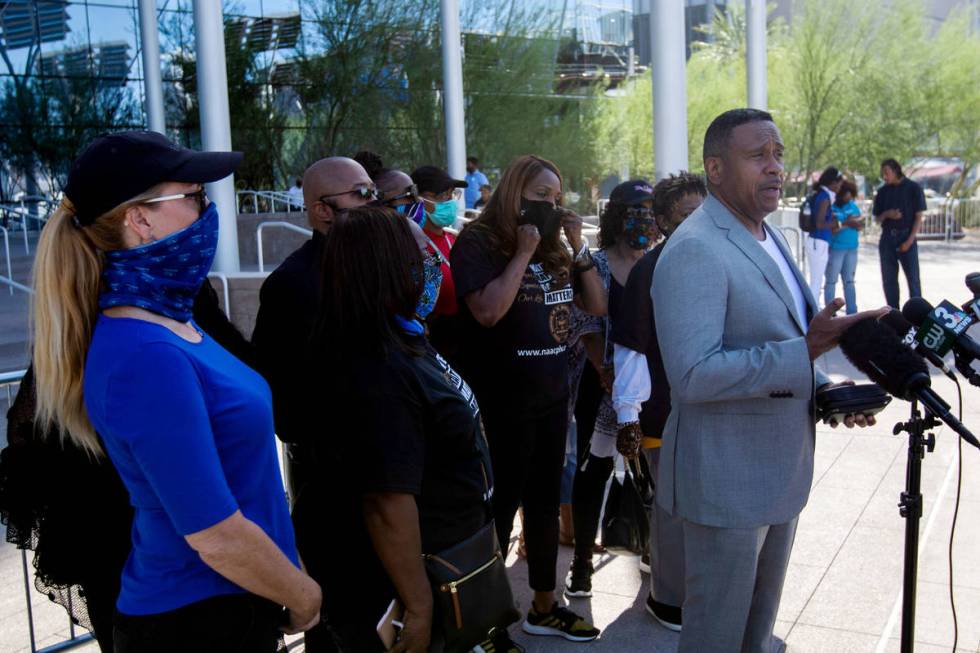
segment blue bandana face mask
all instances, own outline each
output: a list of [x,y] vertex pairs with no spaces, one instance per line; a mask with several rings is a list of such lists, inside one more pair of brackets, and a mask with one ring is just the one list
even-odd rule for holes
[[217,248],[219,224],[217,206],[212,202],[191,225],[162,239],[135,248],[106,252],[102,281],[103,290],[99,298],[99,306],[102,310],[116,306],[136,306],[182,322],[190,321],[194,300],[212,265]]

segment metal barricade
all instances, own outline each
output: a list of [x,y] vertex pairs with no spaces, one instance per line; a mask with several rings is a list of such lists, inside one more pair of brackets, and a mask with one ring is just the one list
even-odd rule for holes
[[[27,551],[21,549],[21,565],[28,626],[29,643],[31,653],[51,653],[70,649],[95,639],[91,633],[78,633],[74,622],[68,617],[68,626],[69,638],[42,648],[37,648],[37,639],[34,620],[34,609],[31,599],[31,577]],[[5,393],[8,408],[12,404],[13,398],[26,370],[20,370],[11,372],[0,373],[0,387]],[[71,610],[71,598],[68,594],[68,609]]]

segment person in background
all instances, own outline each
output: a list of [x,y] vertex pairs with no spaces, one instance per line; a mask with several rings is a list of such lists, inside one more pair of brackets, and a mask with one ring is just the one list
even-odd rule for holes
[[600,217],[599,250],[592,256],[608,297],[608,316],[594,319],[599,323],[598,340],[604,390],[591,436],[579,452],[579,466],[575,476],[572,499],[575,549],[564,592],[567,597],[583,598],[592,596],[593,552],[606,484],[612,472],[616,447],[617,423],[610,396],[613,384],[613,349],[609,334],[611,325],[615,323],[623,301],[623,289],[633,266],[656,241],[659,236],[653,214],[653,188],[646,180],[636,179],[621,183],[612,190],[608,204]]
[[[271,387],[277,437],[287,444],[291,495],[295,503],[308,477],[307,470],[316,466],[307,452],[311,440],[322,437],[322,418],[318,410],[320,399],[309,395],[313,382],[323,372],[308,362],[309,343],[318,312],[322,278],[320,268],[326,233],[344,211],[372,202],[376,196],[375,185],[361,165],[347,157],[332,157],[318,161],[309,167],[304,175],[305,206],[313,235],[266,278],[260,290],[260,302],[252,339],[256,349],[260,370]],[[323,625],[305,633],[306,650],[313,653],[334,650],[332,639]],[[302,550],[302,533],[296,532],[304,559],[316,556],[317,550]]]
[[301,211],[304,207],[304,196],[302,188],[303,184],[303,180],[301,178],[297,178],[293,186],[287,190],[290,200],[290,210],[296,209]]
[[[308,569],[324,583],[329,628],[340,651],[362,653],[385,650],[374,627],[392,600],[397,598],[405,610],[398,651],[426,651],[432,634],[432,590],[423,565],[423,554],[435,554],[470,537],[489,522],[487,499],[494,487],[490,461],[475,398],[466,383],[427,342],[420,318],[429,310],[419,272],[424,263],[406,221],[385,207],[354,208],[333,228],[324,250],[322,314],[314,333],[312,355],[319,368],[333,370],[315,381],[324,420],[335,422],[314,445],[321,472],[300,502],[316,502],[316,509],[298,505],[299,532],[321,531],[322,539],[305,543],[324,549]],[[483,645],[484,650],[515,651],[503,630]],[[303,522],[329,520],[331,529],[305,529]],[[357,437],[333,438],[334,429]],[[342,478],[340,491],[330,477]]]
[[834,219],[832,209],[836,193],[840,186],[843,176],[837,168],[830,166],[823,171],[814,187],[814,196],[809,200],[814,227],[813,232],[807,235],[807,256],[809,260],[810,286],[811,295],[819,302],[822,298],[821,289],[825,278]]
[[879,242],[880,263],[883,287],[887,303],[894,308],[900,308],[900,290],[898,280],[899,264],[905,273],[910,297],[921,297],[921,287],[918,256],[917,237],[927,205],[924,193],[920,185],[904,176],[901,166],[895,159],[887,159],[881,163],[881,173],[884,183],[875,194],[872,212],[882,231]]
[[[665,240],[641,258],[632,269],[623,292],[623,301],[609,335],[614,345],[615,377],[612,394],[612,402],[617,415],[619,448],[626,455],[634,455],[642,446],[653,480],[658,474],[663,431],[670,411],[670,389],[657,339],[653,302],[650,291],[656,266],[666,244],[679,225],[701,205],[707,193],[703,179],[698,175],[682,172],[662,179],[654,188],[653,208],[658,227]],[[650,589],[646,601],[646,610],[664,627],[676,631],[681,630],[684,593],[684,546],[682,522],[655,502],[650,509],[650,541],[648,559],[650,574]]]
[[483,172],[479,171],[479,160],[474,156],[467,157],[465,181],[466,183],[464,196],[465,202],[465,208],[470,209],[475,208],[476,201],[481,198],[481,187],[485,185],[489,185],[489,181]]
[[[36,428],[36,400],[33,365],[29,366],[7,415],[7,445],[0,453],[0,519],[7,527],[7,541],[21,548],[35,551],[33,564],[36,587],[67,610],[76,623],[93,632],[102,653],[114,652],[112,620],[124,566],[132,547],[131,538],[133,509],[118,473],[108,458],[93,458],[70,438],[60,438],[58,426],[45,431]],[[208,280],[204,282],[193,304],[193,322],[243,363],[255,368],[252,347],[222,311],[217,294]],[[73,536],[85,532],[99,533],[97,538]],[[40,484],[38,479],[51,479]],[[88,510],[97,504],[97,511]]]
[[[460,371],[476,392],[489,444],[496,486],[492,504],[499,541],[506,547],[519,504],[523,506],[529,582],[535,596],[522,629],[531,634],[559,636],[572,641],[591,641],[600,631],[556,601],[555,594],[559,529],[558,522],[560,484],[567,435],[568,361],[567,342],[573,300],[588,313],[599,315],[606,313],[606,297],[582,232],[582,218],[559,206],[563,188],[560,173],[555,164],[534,155],[521,156],[509,167],[480,217],[467,225],[451,251],[451,262],[464,332],[460,340]],[[570,255],[560,236],[563,230],[574,255]]]
[[457,318],[458,306],[451,264],[451,250],[456,240],[455,234],[449,231],[456,222],[458,211],[458,189],[465,188],[467,182],[451,178],[442,168],[427,165],[415,169],[411,175],[424,208],[424,219],[421,226],[429,243],[432,253],[441,259],[442,280],[435,308],[427,321],[430,341],[437,351],[452,364],[456,363],[459,347],[459,326]]
[[487,203],[492,193],[492,187],[488,184],[484,184],[480,186],[480,197],[474,202],[473,209],[482,209]]
[[217,252],[219,215],[201,185],[229,176],[241,162],[241,153],[184,150],[155,132],[121,132],[97,138],[73,161],[62,202],[42,232],[34,265],[33,346],[38,425],[43,430],[55,427],[94,457],[108,455],[123,481],[134,509],[133,546],[123,571],[114,620],[114,646],[116,653],[171,651],[276,651],[283,606],[287,606],[288,632],[304,631],[318,623],[322,596],[318,584],[301,571],[278,463],[269,390],[263,378],[215,342],[192,321],[192,306]]
[[830,245],[830,255],[826,271],[825,288],[825,303],[831,303],[835,295],[835,288],[838,277],[842,279],[847,314],[857,313],[857,306],[854,280],[857,264],[859,240],[859,234],[864,225],[860,210],[853,200],[857,194],[857,187],[852,181],[844,179],[842,182],[832,207],[834,219],[832,239]]

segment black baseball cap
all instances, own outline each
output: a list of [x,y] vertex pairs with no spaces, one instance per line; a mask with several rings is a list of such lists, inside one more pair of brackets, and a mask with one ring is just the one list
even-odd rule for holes
[[440,194],[451,188],[466,188],[469,184],[464,180],[454,179],[444,170],[436,166],[427,165],[416,168],[411,174],[411,178],[417,187],[419,192],[428,192],[436,194]]
[[150,131],[124,131],[100,136],[87,146],[72,163],[64,193],[74,206],[77,222],[83,226],[89,225],[106,212],[162,182],[210,183],[234,173],[244,157],[241,152],[203,152],[187,149],[175,144],[159,133]]
[[635,179],[621,183],[614,188],[609,197],[610,201],[625,205],[635,205],[647,200],[654,199],[653,188],[646,180],[640,179]]

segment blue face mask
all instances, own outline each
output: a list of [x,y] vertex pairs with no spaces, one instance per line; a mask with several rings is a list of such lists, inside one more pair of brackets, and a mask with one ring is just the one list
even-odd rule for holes
[[442,202],[435,202],[435,211],[431,213],[426,211],[427,218],[435,225],[439,227],[450,227],[455,223],[457,216],[457,203],[454,199]]
[[215,256],[218,240],[219,222],[216,204],[211,203],[193,224],[160,240],[131,249],[117,250],[105,253],[105,266],[102,273],[102,291],[99,297],[99,306],[102,310],[116,306],[136,306],[182,322],[190,321],[194,300],[207,276]]
[[415,203],[399,205],[394,208],[398,213],[407,217],[415,222],[420,227],[424,226],[426,215],[423,202],[415,202]]

